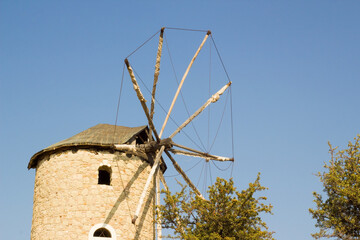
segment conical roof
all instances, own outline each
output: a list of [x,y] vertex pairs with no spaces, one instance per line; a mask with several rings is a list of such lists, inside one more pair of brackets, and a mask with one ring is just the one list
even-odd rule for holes
[[94,147],[100,147],[109,148],[116,144],[126,144],[136,136],[147,129],[147,126],[135,127],[130,127],[118,126],[107,124],[99,124],[79,133],[69,138],[54,144],[38,152],[32,156],[30,160],[28,165],[28,169],[37,167],[36,166],[40,156],[44,154],[56,151],[61,149],[63,150],[75,147],[83,148]]

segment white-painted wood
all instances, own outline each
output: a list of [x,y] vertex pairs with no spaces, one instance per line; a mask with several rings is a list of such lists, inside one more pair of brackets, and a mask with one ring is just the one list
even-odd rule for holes
[[149,175],[142,193],[138,203],[137,208],[135,212],[135,214],[132,220],[132,222],[134,225],[139,215],[141,209],[143,205],[145,197],[146,197],[147,193],[149,187],[155,172],[159,166],[161,156],[165,148],[163,145],[158,152],[155,159],[154,164],[151,170]]
[[201,154],[197,153],[184,151],[182,150],[174,149],[170,149],[169,151],[175,154],[184,155],[189,156],[202,158],[207,160],[226,161],[234,161],[234,159],[233,158],[229,158],[213,155],[205,153]]
[[169,138],[172,138],[178,133],[186,126],[196,117],[208,106],[212,103],[213,103],[217,102],[220,97],[224,92],[231,84],[231,82],[229,82],[210,98],[206,101],[204,105],[202,106],[191,116],[177,129],[171,134]]

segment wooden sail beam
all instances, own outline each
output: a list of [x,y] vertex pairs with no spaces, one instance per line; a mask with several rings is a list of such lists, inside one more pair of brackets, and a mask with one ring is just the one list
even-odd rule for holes
[[121,144],[117,144],[113,147],[117,150],[130,153],[143,158],[146,159],[148,159],[148,157],[143,149],[144,148],[139,148],[139,147],[135,145]]
[[213,103],[217,102],[220,97],[231,84],[233,82],[229,82],[224,86],[210,98],[203,105],[179,127],[171,134],[169,138],[172,138],[178,133],[185,127],[196,117],[202,112],[203,112],[206,107],[207,107],[212,103]]
[[165,150],[166,155],[167,155],[173,164],[175,168],[180,174],[184,179],[185,181],[199,197],[205,200],[205,199],[200,192],[196,187],[186,175],[185,173],[178,164],[175,160],[167,150]]
[[132,152],[137,153],[137,152],[142,153],[154,153],[162,147],[160,146],[165,146],[165,149],[168,149],[172,147],[172,140],[169,138],[165,138],[167,139],[161,139],[160,142],[153,141],[147,142],[143,144],[130,145],[128,144],[115,144],[114,147],[116,150]]
[[172,142],[172,145],[186,150],[196,153],[201,154],[203,154],[203,152],[190,148],[176,143]]
[[163,41],[164,27],[162,27],[160,32],[158,48],[156,59],[155,69],[154,76],[153,86],[152,91],[152,95],[151,104],[150,115],[151,119],[153,119],[155,104],[155,98],[156,88],[158,80],[160,69],[160,63],[162,51]]
[[[162,145],[160,146],[165,146],[165,149],[169,149],[169,151],[175,154],[179,154],[184,155],[198,157],[203,158],[207,160],[226,161],[234,161],[234,159],[232,158],[223,157],[210,154],[198,151],[178,144],[172,143],[175,146],[188,150],[189,151],[184,151],[176,149],[172,149],[167,147],[169,145]],[[117,150],[130,153],[136,155],[145,159],[149,159],[148,158],[146,154],[149,150],[142,146],[146,146],[146,144],[139,145],[117,144],[113,147]],[[152,151],[151,147],[149,149]],[[187,152],[190,151],[192,152]]]
[[158,135],[152,120],[149,113],[149,110],[146,104],[146,101],[140,89],[136,79],[133,71],[128,61],[128,59],[126,59],[124,60],[128,70],[131,80],[133,84],[133,87],[135,91],[143,109],[148,120],[149,126],[152,131],[153,131],[157,141],[158,141],[159,143],[160,139],[159,135]]
[[163,133],[163,132],[168,120],[171,113],[174,105],[176,101],[181,89],[185,79],[187,76],[190,69],[199,53],[206,41],[208,37],[211,33],[212,32],[208,31],[201,44],[189,64],[185,72],[179,85],[176,93],[174,97],[164,122],[160,132],[159,135],[160,139]]
[[234,161],[234,158],[230,158],[213,155],[205,153],[199,154],[201,153],[197,153],[191,152],[175,149],[170,149],[169,151],[175,154],[177,154],[189,156],[203,158],[207,160],[224,161]]
[[159,176],[160,180],[162,183],[166,191],[169,191],[169,189],[164,177],[162,173],[163,172],[159,172]]
[[140,213],[140,211],[143,205],[145,197],[146,197],[148,189],[155,173],[159,166],[161,156],[165,148],[165,146],[162,146],[156,155],[156,157],[153,165],[149,175],[146,182],[145,186],[139,200],[135,214],[132,220],[132,222],[134,225]]

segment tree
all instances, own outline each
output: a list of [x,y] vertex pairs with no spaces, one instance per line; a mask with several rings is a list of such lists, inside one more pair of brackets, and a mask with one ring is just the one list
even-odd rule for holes
[[329,143],[331,158],[328,164],[324,165],[325,171],[317,174],[323,184],[325,193],[327,198],[325,199],[319,194],[315,192],[313,194],[315,198],[316,209],[308,209],[316,221],[315,227],[321,228],[319,232],[311,235],[316,239],[324,238],[347,239],[360,239],[360,134],[354,139],[354,143],[348,142],[348,148],[344,150],[338,150]]
[[182,190],[172,195],[169,191],[165,192],[164,204],[160,206],[160,214],[162,221],[162,227],[165,228],[173,229],[175,234],[174,238],[178,238],[188,240],[218,240],[222,239],[227,240],[233,240],[238,239],[247,240],[272,239],[273,232],[269,232],[266,223],[261,220],[260,213],[271,213],[272,206],[264,204],[266,197],[261,197],[255,198],[254,193],[268,189],[260,185],[260,173],[254,182],[249,184],[249,187],[245,190],[238,192],[235,187],[232,178],[228,181],[218,177],[215,184],[209,187],[208,192],[209,200],[205,200],[199,197],[193,192],[188,190],[187,187],[182,186]]

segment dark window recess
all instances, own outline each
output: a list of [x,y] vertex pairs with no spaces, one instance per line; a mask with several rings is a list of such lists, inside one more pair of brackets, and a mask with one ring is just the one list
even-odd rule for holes
[[98,184],[110,185],[111,177],[111,169],[107,169],[101,168],[100,170],[99,168],[98,179]]
[[100,237],[111,238],[111,234],[107,229],[103,228],[100,228],[96,230],[93,235],[95,237]]
[[136,144],[142,144],[148,141],[148,133],[147,131],[143,131],[137,135],[136,138]]

